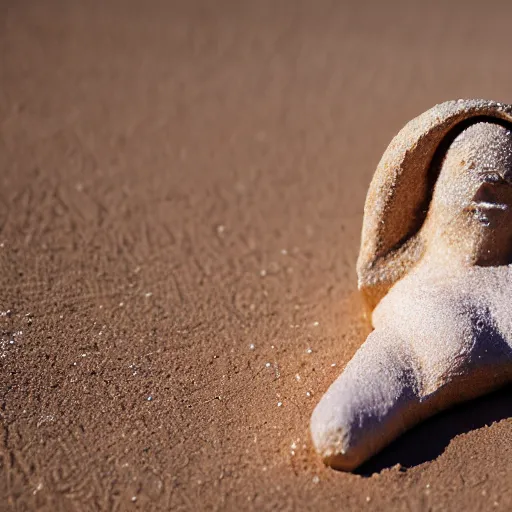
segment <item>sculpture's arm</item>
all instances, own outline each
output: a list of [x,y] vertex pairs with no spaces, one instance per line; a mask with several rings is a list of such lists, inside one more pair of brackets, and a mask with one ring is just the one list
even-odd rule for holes
[[409,344],[400,341],[397,333],[391,330],[384,329],[373,331],[338,378],[331,386],[314,411],[311,422],[312,437],[316,448],[328,465],[347,471],[353,470],[407,429],[424,418],[424,411],[420,408],[421,382],[421,371]]
[[[408,304],[410,320],[406,333],[397,326],[392,328],[387,321],[383,326],[379,321],[377,327],[358,350],[343,372],[330,387],[313,412],[311,423],[311,433],[316,449],[328,465],[347,471],[353,470],[409,428],[438,412],[459,402],[474,398],[510,382],[512,378],[512,352],[510,344],[494,326],[491,318],[483,312],[446,309],[442,310],[420,301],[414,305],[420,310],[443,311],[443,315],[422,315],[419,322],[415,322],[411,309],[412,305]],[[427,331],[423,327],[422,318],[430,318]]]

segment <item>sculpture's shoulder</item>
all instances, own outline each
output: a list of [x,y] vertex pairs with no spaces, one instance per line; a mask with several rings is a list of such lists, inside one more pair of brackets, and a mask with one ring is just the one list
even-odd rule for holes
[[405,336],[411,333],[453,336],[462,336],[473,331],[476,323],[484,322],[498,326],[501,330],[512,333],[512,322],[510,312],[510,306],[512,299],[512,269],[508,267],[469,268],[467,271],[441,274],[422,272],[413,273],[397,283],[382,300],[374,311],[372,319],[376,328],[381,326],[392,327]]
[[442,279],[426,278],[428,274],[420,274],[405,278],[394,286],[374,311],[373,323],[376,328],[390,330],[405,343],[422,363],[421,370],[423,392],[427,394],[438,387],[440,382],[447,382],[467,369],[470,362],[496,364],[500,361],[512,361],[512,316],[509,311],[512,298],[512,280],[510,270],[506,267],[482,267],[451,275],[447,275]]
[[388,293],[381,301],[375,309],[372,316],[372,322],[375,328],[391,328],[403,337],[415,336],[419,333],[426,331],[440,332],[445,330],[445,326],[454,324],[460,315],[460,306],[462,302],[467,302],[467,298],[459,285],[463,283],[456,277],[443,280],[433,280],[421,275],[409,275],[394,285]]

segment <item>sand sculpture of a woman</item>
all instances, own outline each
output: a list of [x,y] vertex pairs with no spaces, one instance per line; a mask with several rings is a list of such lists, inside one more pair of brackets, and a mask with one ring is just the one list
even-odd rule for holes
[[357,266],[359,287],[368,305],[374,330],[318,404],[311,419],[311,432],[315,448],[327,464],[342,470],[353,470],[411,426],[452,405],[481,395],[512,381],[512,106],[483,100],[459,100],[438,105],[407,124],[391,143],[378,166],[369,190],[365,206],[361,248]]

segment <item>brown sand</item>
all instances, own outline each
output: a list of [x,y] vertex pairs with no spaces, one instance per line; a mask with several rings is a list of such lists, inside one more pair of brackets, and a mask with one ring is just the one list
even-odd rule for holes
[[0,3],[0,244],[0,316],[1,449],[0,509],[13,510],[293,509],[391,510],[511,510],[512,414],[510,388],[437,417],[405,435],[355,475],[326,470],[313,452],[307,430],[313,406],[367,335],[354,275],[366,191],[378,160],[392,136],[409,120],[434,104],[455,97],[482,97],[511,102],[509,23],[512,8],[499,1],[472,8],[465,4],[386,2],[386,9],[359,2],[284,2],[44,1],[6,0]]

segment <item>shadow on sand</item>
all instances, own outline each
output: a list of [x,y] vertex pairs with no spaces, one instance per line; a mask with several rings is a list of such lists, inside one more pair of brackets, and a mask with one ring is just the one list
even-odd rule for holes
[[355,473],[364,476],[370,476],[374,473],[398,464],[405,468],[410,468],[435,459],[442,454],[452,439],[458,435],[474,430],[512,416],[512,384],[498,391],[469,402],[460,405],[437,415],[408,431],[382,451],[360,467]]

